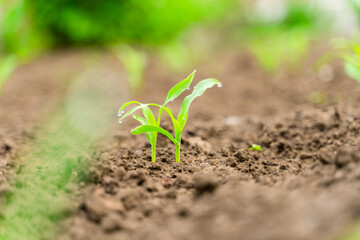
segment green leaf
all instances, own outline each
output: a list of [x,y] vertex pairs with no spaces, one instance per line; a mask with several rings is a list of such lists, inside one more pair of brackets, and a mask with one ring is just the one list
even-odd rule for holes
[[169,138],[174,144],[178,144],[178,143],[170,133],[164,129],[160,127],[151,125],[141,125],[132,130],[131,133],[135,135],[152,132],[158,132],[163,134]]
[[141,105],[141,103],[137,101],[131,101],[124,103],[121,107],[118,112],[121,113],[128,105],[135,104]]
[[143,125],[148,125],[148,123],[146,119],[137,115],[133,115],[133,118],[138,121]]
[[349,61],[345,61],[344,63],[344,67],[347,74],[349,76],[354,79],[360,84],[360,66],[353,63]]
[[249,150],[254,151],[262,151],[262,147],[261,146],[256,144],[252,144],[252,145],[249,149]]
[[145,105],[142,109],[142,111],[145,117],[150,125],[155,125],[156,123],[156,121],[153,113],[150,108],[149,108],[147,104],[146,103],[146,107]]
[[183,93],[190,85],[191,84],[196,72],[196,70],[194,70],[188,77],[177,84],[169,91],[166,99],[163,105],[164,106],[169,102],[173,100]]
[[[119,114],[122,114],[124,108],[129,105],[135,103],[140,104],[140,105],[135,107],[131,109],[120,117],[119,122],[123,121],[122,120],[135,112],[140,109],[146,109],[144,114],[146,118],[147,117],[148,117],[152,120],[150,121],[154,120],[148,115],[152,114],[151,110],[150,109],[149,109],[147,104],[142,104],[138,102],[134,101],[133,101],[125,103],[121,108],[120,107]],[[153,123],[151,121],[151,123],[149,122],[151,124]],[[148,111],[150,110],[150,112]],[[146,116],[145,114],[146,112]],[[149,119],[147,120],[149,121]]]
[[[179,123],[175,118],[173,115],[172,111],[168,108],[154,103],[147,104],[150,106],[155,106],[160,108],[160,111],[165,110],[167,112],[171,119],[175,130],[179,128],[180,128],[180,124]],[[160,118],[158,118],[158,122],[160,123]]]
[[15,56],[9,56],[2,59],[1,58],[0,65],[0,88],[1,90],[1,85],[8,79],[15,69],[17,65],[17,60]]
[[[142,117],[135,115],[133,115],[133,118],[138,121],[143,125],[148,125],[148,123],[146,119]],[[151,133],[146,133],[146,136],[149,143],[152,144],[152,140]]]
[[197,85],[196,85],[191,95],[187,96],[184,100],[181,107],[180,111],[177,117],[177,119],[181,126],[182,129],[187,121],[189,108],[193,100],[198,97],[202,95],[207,89],[212,87],[215,85],[221,86],[221,84],[218,80],[211,78],[200,81]]

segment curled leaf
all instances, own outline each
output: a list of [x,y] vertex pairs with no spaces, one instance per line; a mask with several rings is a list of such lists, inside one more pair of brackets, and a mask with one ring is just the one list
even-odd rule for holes
[[183,102],[179,113],[177,117],[177,119],[181,126],[182,129],[187,121],[189,108],[191,104],[194,99],[200,96],[209,88],[213,87],[215,85],[219,85],[221,84],[218,80],[211,78],[200,81],[197,85],[196,85],[192,93],[185,98]]
[[169,138],[174,144],[178,144],[178,143],[170,133],[164,129],[160,127],[151,125],[141,125],[132,130],[131,133],[135,135],[152,132],[157,132],[161,133]]

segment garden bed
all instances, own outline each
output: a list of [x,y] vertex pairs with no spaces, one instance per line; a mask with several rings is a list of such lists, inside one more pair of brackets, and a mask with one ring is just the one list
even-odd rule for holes
[[[174,147],[167,139],[159,137],[157,163],[151,162],[151,152],[145,136],[132,136],[129,131],[135,124],[129,119],[125,121],[102,144],[101,151],[89,154],[94,163],[87,168],[91,181],[81,183],[74,200],[77,204],[64,222],[64,230],[60,239],[167,239],[317,239],[331,239],[344,231],[359,217],[360,207],[359,201],[360,179],[359,97],[360,89],[357,83],[344,75],[341,67],[336,63],[332,65],[334,78],[321,79],[309,71],[293,74],[282,72],[272,76],[263,74],[249,55],[225,52],[209,60],[199,67],[195,82],[208,77],[214,77],[222,81],[223,87],[210,89],[203,97],[195,100],[189,114],[189,121],[184,131],[180,163],[175,162]],[[10,106],[6,111],[1,108],[4,124],[1,128],[2,148],[6,149],[9,141],[12,148],[3,154],[6,170],[3,175],[7,180],[14,178],[14,165],[8,164],[11,160],[20,161],[21,157],[12,155],[21,151],[32,138],[22,136],[28,131],[36,132],[35,126],[42,125],[38,115],[48,113],[64,92],[63,84],[47,86],[55,71],[46,65],[59,59],[50,58],[39,64],[43,66],[40,71],[44,79],[36,86],[37,78],[31,80],[33,91],[27,91],[28,106],[16,98],[7,105],[7,97],[17,93],[16,82],[23,84],[20,73],[16,73],[5,88],[1,101],[1,106]],[[145,90],[135,99],[144,102],[162,102],[168,90],[188,73],[174,74],[169,71],[155,58],[151,58],[145,74]],[[79,55],[61,56],[60,65],[79,62]],[[261,145],[263,151],[249,151],[251,144]],[[107,56],[105,63],[113,66],[114,58]],[[167,130],[171,123],[167,119],[162,126]],[[171,107],[178,108],[180,103],[173,102]],[[117,121],[116,112],[114,108],[114,121]],[[24,67],[22,71],[31,71]],[[27,88],[21,84],[20,89]]]
[[[226,54],[216,57],[221,60],[221,64],[216,60],[210,60],[199,69],[195,82],[207,77],[216,77],[222,81],[224,87],[212,89],[194,102],[183,138],[182,159],[180,163],[175,162],[174,148],[171,142],[164,138],[159,141],[157,162],[152,164],[150,148],[144,136],[132,136],[129,131],[134,125],[130,119],[123,123],[113,137],[113,141],[96,156],[98,160],[91,170],[93,184],[87,189],[78,211],[70,221],[72,226],[63,239],[285,239],[332,239],[349,226],[358,216],[360,208],[359,199],[360,158],[359,145],[359,88],[356,82],[346,77],[338,64],[332,65],[334,78],[323,80],[307,71],[303,74],[287,74],[283,72],[273,76],[263,75],[249,56]],[[164,71],[162,65],[155,61],[150,64],[146,74],[146,89],[139,98],[143,102],[161,102],[169,88],[181,78]],[[248,150],[253,143],[263,146],[262,152]],[[162,127],[170,130],[171,121],[167,121]],[[327,97],[321,101],[317,101],[317,93]],[[174,103],[175,108],[180,106]]]

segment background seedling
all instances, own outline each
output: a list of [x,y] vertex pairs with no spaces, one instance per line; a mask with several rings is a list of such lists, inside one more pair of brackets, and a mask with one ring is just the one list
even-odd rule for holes
[[249,150],[254,151],[262,151],[262,147],[261,146],[256,144],[252,144],[252,145],[249,149]]
[[138,51],[133,48],[129,45],[123,44],[123,45],[116,47],[113,48],[113,50],[116,54],[117,56],[122,62],[127,72],[128,81],[132,91],[136,93],[136,92],[140,91],[142,87],[144,84],[143,80],[143,76],[146,66],[147,59],[145,53],[141,51]]
[[[123,119],[131,115],[138,110],[142,110],[144,117],[133,115],[133,118],[141,123],[142,125],[132,129],[131,133],[135,135],[146,133],[147,139],[151,145],[152,149],[152,161],[156,162],[156,151],[157,133],[160,133],[168,137],[175,145],[175,151],[176,161],[180,163],[180,155],[181,135],[188,118],[188,114],[190,106],[194,99],[201,96],[207,89],[212,87],[215,85],[222,86],[218,80],[211,78],[200,81],[194,88],[193,92],[184,99],[180,110],[176,118],[174,116],[172,112],[169,108],[165,107],[168,103],[173,101],[185,91],[189,89],[195,74],[195,71],[188,76],[188,77],[177,84],[168,92],[166,99],[163,105],[152,103],[145,104],[135,101],[131,101],[123,104],[119,111],[118,116],[121,117],[118,122],[122,123]],[[160,127],[161,120],[161,116],[164,110],[165,110],[170,117],[174,128],[174,137],[166,130]],[[159,108],[158,118],[156,119],[152,111],[148,106],[151,106]],[[131,104],[137,104],[137,106],[125,113],[124,109]]]
[[325,92],[321,92],[322,91],[318,92],[314,92],[310,95],[309,100],[312,104],[317,105],[322,105],[327,103],[328,101],[328,96]]
[[9,57],[2,58],[0,61],[0,91],[1,93],[2,86],[5,82],[10,76],[15,69],[17,64],[16,57],[14,56],[7,56]]
[[240,33],[246,40],[246,44],[258,62],[259,66],[267,73],[276,73],[282,66],[293,72],[297,72],[301,66],[304,59],[308,52],[310,41],[319,31],[318,24],[320,12],[316,9],[312,8],[306,3],[295,1],[296,2],[288,1],[284,7],[285,13],[281,17],[272,20],[264,18],[261,14],[255,14],[251,15],[242,23]]
[[325,54],[319,59],[315,65],[315,69],[319,69],[330,62],[337,59],[344,59],[344,69],[348,76],[358,81],[360,85],[360,44],[355,41],[343,38],[332,39],[333,50],[331,50]]

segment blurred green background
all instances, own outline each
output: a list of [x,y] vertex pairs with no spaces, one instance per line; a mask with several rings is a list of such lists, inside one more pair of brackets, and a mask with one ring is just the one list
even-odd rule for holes
[[[344,58],[348,75],[360,81],[360,45],[355,44],[360,21],[360,1],[352,0],[222,0],[17,0],[0,0],[0,88],[18,66],[30,62],[43,54],[68,48],[100,48],[114,53],[123,64],[129,77],[129,84],[132,89],[140,89],[143,83],[143,72],[147,64],[147,56],[149,51],[155,52],[171,70],[189,72],[206,58],[213,57],[215,52],[228,48],[235,52],[248,52],[258,64],[260,70],[268,74],[274,74],[282,69],[295,72],[300,70],[311,51],[311,47],[316,41],[325,42],[334,37],[355,38],[355,43],[348,41],[343,41],[341,46],[347,55],[336,55],[335,58]],[[353,233],[349,233],[349,239],[359,239],[358,225]],[[322,102],[326,95],[316,94],[314,102]],[[331,60],[325,59],[325,63]]]
[[[188,71],[204,59],[210,56],[212,51],[217,47],[231,46],[235,51],[247,51],[251,53],[263,71],[270,74],[274,73],[287,64],[286,68],[292,71],[298,70],[306,57],[313,40],[330,35],[339,30],[335,35],[349,34],[357,29],[360,16],[360,5],[354,0],[336,0],[331,2],[323,0],[310,1],[290,0],[111,0],[104,1],[95,0],[0,0],[0,82],[4,82],[18,65],[28,62],[45,52],[63,48],[96,47],[109,49],[117,54],[136,83],[135,87],[141,84],[141,72],[146,64],[146,55],[144,58],[143,48],[156,51],[174,71]],[[348,33],[343,33],[346,28]]]

